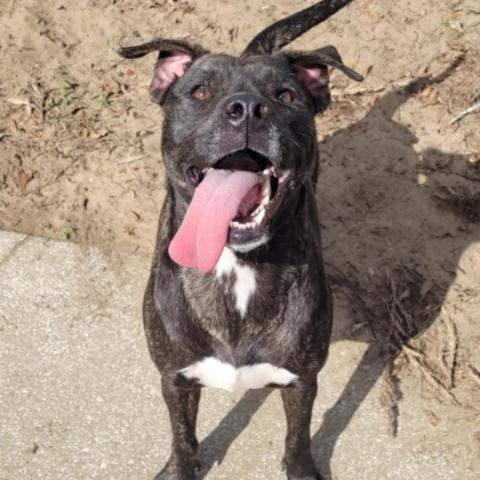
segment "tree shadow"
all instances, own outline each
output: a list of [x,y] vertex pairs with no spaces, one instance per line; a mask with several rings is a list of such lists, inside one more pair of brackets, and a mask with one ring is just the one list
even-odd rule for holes
[[[432,187],[419,188],[416,179],[418,173],[424,171],[435,174],[439,165],[466,165],[466,158],[432,149],[418,153],[414,147],[417,140],[412,131],[392,118],[403,104],[428,86],[441,83],[452,75],[464,58],[459,56],[441,75],[417,78],[401,90],[389,92],[379,99],[363,119],[327,137],[319,147],[330,151],[330,159],[322,165],[320,179],[328,188],[321,192],[319,200],[326,232],[326,245],[332,244],[325,256],[335,292],[348,287],[353,305],[361,321],[368,322],[374,339],[370,344],[335,404],[325,413],[322,424],[312,440],[313,454],[322,474],[327,480],[332,478],[331,461],[337,441],[376,382],[389,369],[405,345],[435,322],[449,288],[455,280],[458,261],[465,249],[480,237],[471,224],[468,229],[468,213],[460,204],[455,212],[455,201],[442,207],[434,198]],[[333,340],[354,338],[347,332],[341,332]],[[430,239],[424,232],[439,232]],[[368,138],[366,132],[374,132]],[[451,233],[458,230],[461,234]]]

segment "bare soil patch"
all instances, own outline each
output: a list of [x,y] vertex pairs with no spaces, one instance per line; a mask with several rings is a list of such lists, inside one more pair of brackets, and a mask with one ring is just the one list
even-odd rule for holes
[[[382,344],[385,357],[385,405],[392,415],[392,430],[398,427],[399,401],[405,392],[438,397],[438,409],[425,412],[430,422],[437,425],[443,416],[479,423],[480,347],[480,113],[475,112],[450,125],[453,118],[480,100],[480,8],[476,0],[416,1],[358,0],[326,24],[312,30],[293,45],[298,49],[334,44],[342,54],[345,62],[366,76],[364,84],[354,84],[333,72],[333,105],[317,122],[322,158],[318,198],[324,226],[325,255],[334,284],[337,301],[349,303],[356,321],[337,335]],[[127,63],[115,55],[116,47],[157,36],[190,38],[213,50],[239,53],[253,35],[277,18],[311,4],[313,0],[245,1],[193,0],[90,0],[86,2],[5,0],[0,15],[0,228],[100,246],[106,250],[151,255],[160,206],[164,195],[164,178],[159,149],[162,113],[149,101],[147,90],[154,58]]]

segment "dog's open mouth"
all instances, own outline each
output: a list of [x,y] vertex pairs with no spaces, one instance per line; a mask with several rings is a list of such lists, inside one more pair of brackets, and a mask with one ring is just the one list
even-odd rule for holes
[[288,171],[280,171],[264,156],[249,150],[244,150],[222,157],[212,167],[196,173],[193,178],[196,184],[195,192],[184,219],[169,247],[170,257],[178,264],[206,272],[212,270],[226,244],[239,251],[247,251],[261,244],[267,237],[267,226],[279,208],[286,191],[290,176]]
[[224,170],[253,172],[260,176],[260,181],[252,187],[242,200],[235,216],[229,223],[230,231],[229,240],[239,242],[238,235],[232,235],[237,231],[244,232],[259,229],[265,226],[275,213],[284,194],[289,176],[289,171],[282,172],[273,166],[267,158],[255,152],[248,150],[244,150],[224,157],[215,164],[214,168]]
[[254,186],[243,199],[240,205],[236,217],[229,223],[230,227],[245,230],[260,227],[269,217],[266,212],[271,213],[272,209],[278,202],[280,195],[279,187],[284,185],[288,174],[283,174],[279,179],[274,167],[268,167],[259,174],[263,177],[260,183]]

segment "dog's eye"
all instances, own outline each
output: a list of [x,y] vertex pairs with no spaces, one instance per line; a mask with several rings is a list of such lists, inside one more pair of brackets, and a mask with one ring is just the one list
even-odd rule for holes
[[205,100],[211,97],[212,93],[210,88],[208,86],[204,85],[198,85],[192,89],[191,94],[192,97],[198,100]]
[[288,89],[287,89],[280,91],[277,95],[278,100],[279,100],[283,103],[288,104],[292,103],[295,97],[294,92]]

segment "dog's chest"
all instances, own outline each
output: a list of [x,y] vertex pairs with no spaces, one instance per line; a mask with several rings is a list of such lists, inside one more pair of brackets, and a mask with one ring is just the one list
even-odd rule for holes
[[184,271],[182,282],[186,296],[189,300],[190,307],[206,330],[225,330],[225,334],[240,323],[246,324],[251,320],[253,311],[248,309],[252,307],[255,296],[258,292],[258,273],[253,267],[241,262],[230,248],[225,247],[216,266],[209,275],[192,270]]
[[[212,275],[209,287],[212,291],[203,293],[205,297],[209,296],[209,301],[196,306],[204,328],[210,334],[216,345],[214,349],[222,359],[229,358],[232,362],[218,359],[215,355],[203,357],[177,372],[187,379],[193,380],[206,387],[220,388],[229,391],[241,391],[262,388],[268,385],[287,386],[298,378],[296,374],[269,361],[276,361],[269,355],[255,355],[258,351],[266,352],[274,349],[276,335],[281,328],[270,328],[264,324],[268,317],[267,312],[258,311],[254,301],[257,295],[263,297],[264,293],[259,284],[262,280],[258,270],[240,261],[232,250],[225,247]],[[259,322],[257,317],[263,317],[262,313],[266,314],[263,322]]]
[[183,369],[178,372],[186,378],[191,380],[195,380],[203,386],[223,389],[229,391],[245,391],[251,389],[258,389],[270,385],[274,385],[283,387],[288,385],[298,379],[297,375],[286,369],[264,362],[236,367],[229,363],[221,361],[214,357],[207,357]]
[[241,317],[245,317],[251,300],[257,289],[257,282],[256,273],[254,269],[247,265],[242,265],[238,260],[234,252],[229,248],[225,246],[215,268],[216,283],[223,284],[224,295],[232,295],[235,308]]

